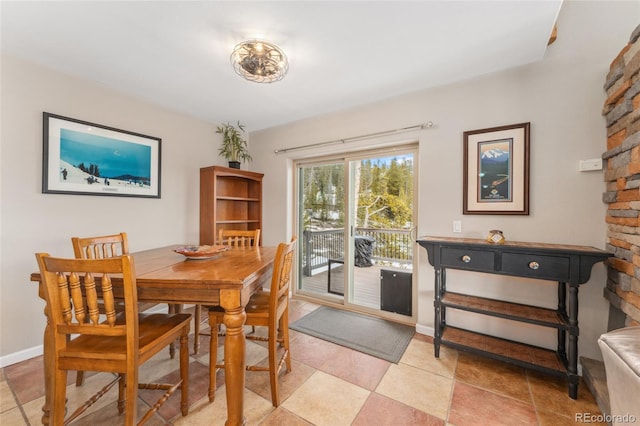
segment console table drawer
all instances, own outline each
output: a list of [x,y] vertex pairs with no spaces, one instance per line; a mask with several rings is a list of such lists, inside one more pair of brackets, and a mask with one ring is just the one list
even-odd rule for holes
[[502,255],[502,265],[501,270],[506,273],[524,277],[565,282],[569,281],[570,277],[570,258],[561,256],[549,256],[533,254],[511,253],[505,251]]
[[485,251],[470,249],[464,249],[443,247],[441,250],[441,257],[440,262],[442,266],[458,269],[466,269],[478,271],[485,271],[490,272],[494,271],[495,259],[495,253],[490,251]]

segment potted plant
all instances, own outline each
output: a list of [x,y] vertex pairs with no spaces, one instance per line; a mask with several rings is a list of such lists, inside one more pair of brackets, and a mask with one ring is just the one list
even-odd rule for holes
[[216,133],[222,134],[223,138],[222,144],[219,150],[219,154],[228,160],[230,168],[240,169],[240,161],[251,161],[252,159],[251,155],[249,154],[247,142],[243,137],[244,127],[238,121],[236,126],[229,124],[230,123],[219,125],[216,130]]

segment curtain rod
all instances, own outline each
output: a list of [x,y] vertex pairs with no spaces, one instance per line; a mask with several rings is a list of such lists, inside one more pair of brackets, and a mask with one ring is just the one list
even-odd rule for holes
[[392,134],[405,132],[418,129],[424,129],[433,127],[433,122],[429,121],[429,122],[417,125],[396,129],[372,133],[351,137],[341,139],[337,139],[328,141],[293,147],[273,150],[275,154],[277,154],[296,150],[322,146],[341,143],[346,143],[354,141]]

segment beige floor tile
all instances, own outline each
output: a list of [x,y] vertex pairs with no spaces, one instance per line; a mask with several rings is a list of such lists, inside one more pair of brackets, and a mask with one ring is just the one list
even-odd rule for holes
[[439,358],[435,358],[434,353],[434,348],[433,344],[422,340],[412,339],[399,363],[407,364],[411,366],[450,378],[454,376],[458,356],[458,352],[454,349],[442,346],[441,345]]
[[[125,416],[118,415],[117,411],[114,406],[106,406],[99,410],[75,420],[72,424],[74,426],[125,426]],[[167,422],[156,413],[145,423],[145,426],[167,426]],[[139,422],[149,409],[150,407],[140,401],[137,407],[137,414],[136,418]]]
[[[66,395],[67,399],[67,417],[109,383],[116,376],[110,373],[99,373],[86,378],[83,386],[77,387],[73,384],[67,386],[67,391]],[[86,418],[92,419],[95,418],[103,419],[107,417],[115,419],[119,418],[116,404],[118,392],[118,386],[116,383],[110,390],[83,413],[76,421],[80,424],[93,424],[100,423],[92,420],[88,421],[82,421]],[[40,398],[23,406],[31,424],[41,424],[40,420],[42,416],[42,407],[44,402],[44,398]],[[140,418],[149,409],[139,400],[138,407],[138,414]]]
[[176,353],[173,359],[170,358],[168,346],[166,349],[159,352],[146,362],[140,366],[139,373],[140,381],[148,383],[154,381],[158,378],[165,376],[178,369],[179,369],[179,350],[176,346]]
[[[207,399],[202,400],[192,406],[187,417],[178,417],[173,421],[173,425],[178,426],[224,426],[227,418],[226,390],[225,386],[221,386],[216,392],[214,403],[209,403]],[[246,425],[257,425],[270,414],[275,410],[270,401],[263,398],[253,392],[245,389],[244,396],[244,409]]]
[[4,426],[4,425],[11,426],[23,426],[21,425],[27,426],[28,424],[23,417],[22,413],[18,407],[13,408],[5,411],[0,412],[0,424]]
[[[278,385],[280,402],[281,404],[301,386],[316,370],[302,363],[292,360],[292,368],[290,372],[286,372],[286,366],[283,366],[278,377]],[[258,371],[247,371],[245,378],[245,387],[266,399],[271,401],[271,395],[270,376],[268,372]],[[258,365],[268,367],[268,358],[266,358]]]
[[[245,355],[246,365],[254,365],[259,364],[263,360],[268,357],[268,349],[265,347],[257,343],[251,341],[247,341],[246,346],[246,351]],[[277,356],[281,356],[282,351],[279,351]]]
[[3,413],[13,408],[17,407],[17,402],[14,397],[13,393],[10,388],[10,387],[6,381],[0,381],[0,413]]
[[365,402],[371,392],[323,372],[317,371],[291,396],[283,403],[282,407],[316,426],[331,426],[350,425]]
[[[67,395],[67,416],[74,412],[75,410],[86,402],[90,398],[103,388],[112,380],[116,377],[113,373],[100,373],[85,379],[83,385],[78,387],[73,384],[67,386],[66,397]],[[84,413],[82,414],[80,418],[84,417],[101,409],[109,405],[113,407],[114,414],[117,414],[116,404],[118,393],[118,384],[116,383],[110,390]]]
[[401,363],[391,365],[377,388],[376,392],[442,419],[446,419],[451,396],[453,379]]
[[[201,349],[197,355],[192,358],[194,358],[201,363],[208,366],[209,364],[209,352],[204,353]],[[224,357],[223,347],[219,346],[218,349],[217,355],[218,359],[218,361],[222,361]]]
[[269,415],[264,421],[260,423],[260,426],[313,426],[312,424],[281,407],[280,407]]
[[[44,404],[44,396],[24,404],[23,403],[22,407],[30,425],[41,425],[43,413],[42,408]],[[4,425],[4,422],[0,422],[0,424]]]
[[[261,345],[248,340],[246,342],[245,357],[245,361],[247,365],[259,364],[264,358],[268,357],[268,352],[267,348]],[[196,359],[200,362],[208,366],[209,364],[209,353],[201,355],[199,353]],[[220,345],[222,346],[218,346],[218,350],[217,355],[218,363],[222,363],[224,359],[224,345]]]

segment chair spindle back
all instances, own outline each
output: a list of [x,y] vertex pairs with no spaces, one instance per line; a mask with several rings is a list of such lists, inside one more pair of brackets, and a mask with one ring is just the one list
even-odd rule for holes
[[129,254],[127,234],[123,232],[118,234],[104,236],[81,238],[73,237],[72,241],[75,257],[79,259],[102,259],[121,256]]
[[219,244],[227,245],[233,247],[243,247],[258,246],[260,239],[260,229],[252,230],[238,230],[220,229],[218,238]]
[[280,311],[285,309],[288,304],[288,300],[291,280],[294,253],[297,240],[295,235],[289,243],[279,243],[275,258],[270,291],[270,311],[279,313],[273,317],[280,318]]
[[[64,259],[51,257],[47,254],[37,253],[37,258],[44,286],[50,317],[56,336],[56,346],[66,340],[67,335],[78,334],[118,336],[127,334],[126,324],[116,322],[117,313],[111,278],[113,274],[123,275],[126,321],[130,326],[130,332],[135,329],[137,314],[137,296],[133,261],[129,255],[107,259]],[[58,340],[64,334],[64,339]]]

